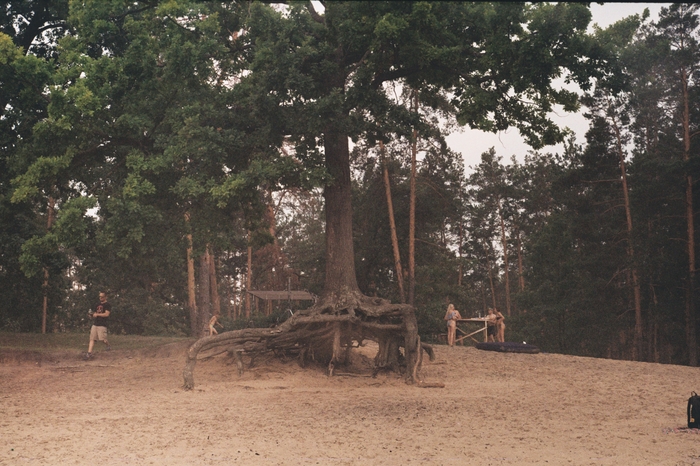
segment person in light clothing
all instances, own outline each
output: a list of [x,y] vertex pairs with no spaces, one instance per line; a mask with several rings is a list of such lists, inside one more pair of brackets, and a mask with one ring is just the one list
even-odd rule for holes
[[454,346],[455,341],[456,337],[456,323],[458,319],[462,319],[460,313],[455,309],[453,304],[449,304],[445,315],[444,320],[447,321],[447,338],[449,346]]

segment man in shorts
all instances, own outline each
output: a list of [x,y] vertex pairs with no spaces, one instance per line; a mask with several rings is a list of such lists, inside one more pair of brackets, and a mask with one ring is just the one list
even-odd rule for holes
[[93,309],[89,312],[89,316],[94,319],[91,329],[88,351],[85,357],[86,360],[93,358],[93,350],[95,341],[100,340],[104,342],[108,352],[111,348],[108,342],[107,335],[108,318],[109,318],[111,310],[111,306],[107,299],[106,293],[100,291],[99,296],[99,303],[95,305]]
[[488,308],[487,323],[487,338],[489,342],[504,342],[504,331],[505,327],[504,318],[503,314],[495,308]]

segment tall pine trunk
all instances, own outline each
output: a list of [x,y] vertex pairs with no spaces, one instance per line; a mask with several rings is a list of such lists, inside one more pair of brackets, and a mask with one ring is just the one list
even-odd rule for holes
[[[187,242],[187,278],[188,300],[188,307],[190,318],[191,334],[195,337],[199,335],[198,328],[198,317],[196,299],[196,293],[195,270],[193,252],[193,235],[188,231],[186,236]],[[191,217],[188,211],[185,214],[186,227],[189,231]]]
[[[412,134],[411,159],[410,189],[409,214],[409,250],[408,254],[409,296],[408,300],[410,305],[413,306],[415,297],[415,219],[416,197],[416,170],[417,148],[417,131],[414,127]],[[418,112],[418,98],[417,93],[413,91],[415,102],[415,111]]]
[[463,235],[463,226],[460,221],[459,227],[459,231],[458,254],[459,263],[458,268],[458,286],[460,289],[462,285],[463,269],[462,247]]
[[[271,275],[267,283],[268,289],[275,290],[282,290],[286,285],[286,277],[284,269],[285,264],[277,236],[276,227],[276,218],[274,202],[272,197],[272,193],[269,189],[266,194],[266,202],[267,204],[264,217],[268,226],[268,231],[273,242],[263,248],[263,254],[269,254],[268,259],[269,259]],[[268,315],[271,311],[271,302],[268,302]]]
[[221,316],[221,303],[220,296],[218,290],[218,283],[216,271],[216,261],[214,256],[211,251],[211,247],[207,246],[207,253],[209,257],[209,265],[210,285],[212,306],[212,310],[214,315]]
[[251,296],[250,292],[252,288],[252,257],[251,234],[249,230],[248,232],[247,262],[246,284],[245,301],[245,314],[247,320],[251,317]]
[[492,306],[495,310],[497,308],[496,293],[493,271],[492,263],[490,257],[487,257],[488,268],[490,287],[491,288]]
[[[689,364],[692,366],[698,366],[696,328],[695,297],[695,255],[694,232],[693,187],[693,177],[689,173],[686,177],[686,208],[687,230],[688,270],[688,285],[686,301],[686,332],[689,357]],[[682,119],[683,133],[683,160],[687,163],[690,159],[690,145],[691,141],[690,128],[690,119],[688,85],[688,78],[687,71],[684,67],[681,71],[681,76],[683,107]]]
[[399,290],[400,303],[405,303],[405,295],[403,277],[403,272],[401,262],[394,214],[389,173],[386,158],[384,143],[380,141],[381,158],[382,156],[383,174],[388,209],[392,246]]
[[500,220],[501,234],[504,262],[504,268],[506,309],[507,314],[510,318],[511,314],[510,282],[508,252],[505,224],[500,203],[500,199],[497,204],[499,220]]
[[643,360],[643,328],[641,304],[641,288],[639,283],[638,272],[635,262],[635,254],[633,244],[633,224],[626,171],[625,156],[623,149],[620,129],[614,117],[612,117],[612,124],[616,139],[616,149],[619,160],[619,166],[621,174],[621,180],[625,210],[626,215],[627,235],[628,239],[627,254],[631,265],[630,269],[632,281],[633,295],[635,314],[635,327],[633,345],[633,360]]
[[[42,334],[46,334],[47,317],[48,309],[48,299],[49,277],[49,272],[48,267],[44,266],[43,268],[44,280],[42,286],[43,301],[42,306]],[[46,227],[47,233],[53,225],[54,217],[55,199],[51,196],[49,196],[47,210],[47,223]]]
[[519,291],[525,291],[525,282],[523,262],[522,243],[521,234],[518,228],[517,235],[517,245],[518,265],[518,269]]
[[203,337],[207,335],[209,326],[209,321],[211,317],[210,280],[209,266],[210,256],[207,250],[200,257],[199,284],[199,301],[198,312],[199,316],[198,327],[198,337]]

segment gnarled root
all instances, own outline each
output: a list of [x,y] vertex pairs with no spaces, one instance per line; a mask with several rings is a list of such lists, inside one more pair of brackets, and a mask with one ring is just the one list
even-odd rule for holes
[[184,389],[194,389],[194,369],[200,353],[224,346],[236,359],[239,375],[243,373],[242,353],[253,354],[270,351],[280,354],[290,353],[297,354],[302,368],[308,354],[313,354],[317,360],[325,360],[328,364],[328,371],[331,376],[337,365],[345,362],[349,348],[366,340],[376,341],[379,345],[379,350],[375,358],[375,373],[380,370],[403,371],[407,382],[421,384],[419,375],[423,351],[427,352],[433,361],[435,355],[432,346],[420,342],[414,310],[412,306],[400,304],[392,304],[385,300],[367,297],[357,293],[346,293],[341,297],[335,296],[305,310],[298,312],[276,328],[241,329],[204,337],[195,342],[187,351],[186,362],[183,372]]

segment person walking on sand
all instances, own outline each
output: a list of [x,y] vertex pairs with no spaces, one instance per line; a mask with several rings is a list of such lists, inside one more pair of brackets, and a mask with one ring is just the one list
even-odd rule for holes
[[456,337],[456,323],[458,319],[462,319],[460,313],[455,309],[453,304],[449,304],[445,315],[444,320],[447,321],[447,338],[449,346],[454,346],[455,341]]
[[111,305],[107,300],[107,296],[105,292],[99,292],[99,301],[89,313],[89,316],[94,319],[93,324],[91,327],[89,345],[87,354],[85,356],[86,361],[93,357],[93,350],[95,341],[100,340],[105,343],[107,352],[111,349],[107,337],[107,330],[108,322],[111,311]]

